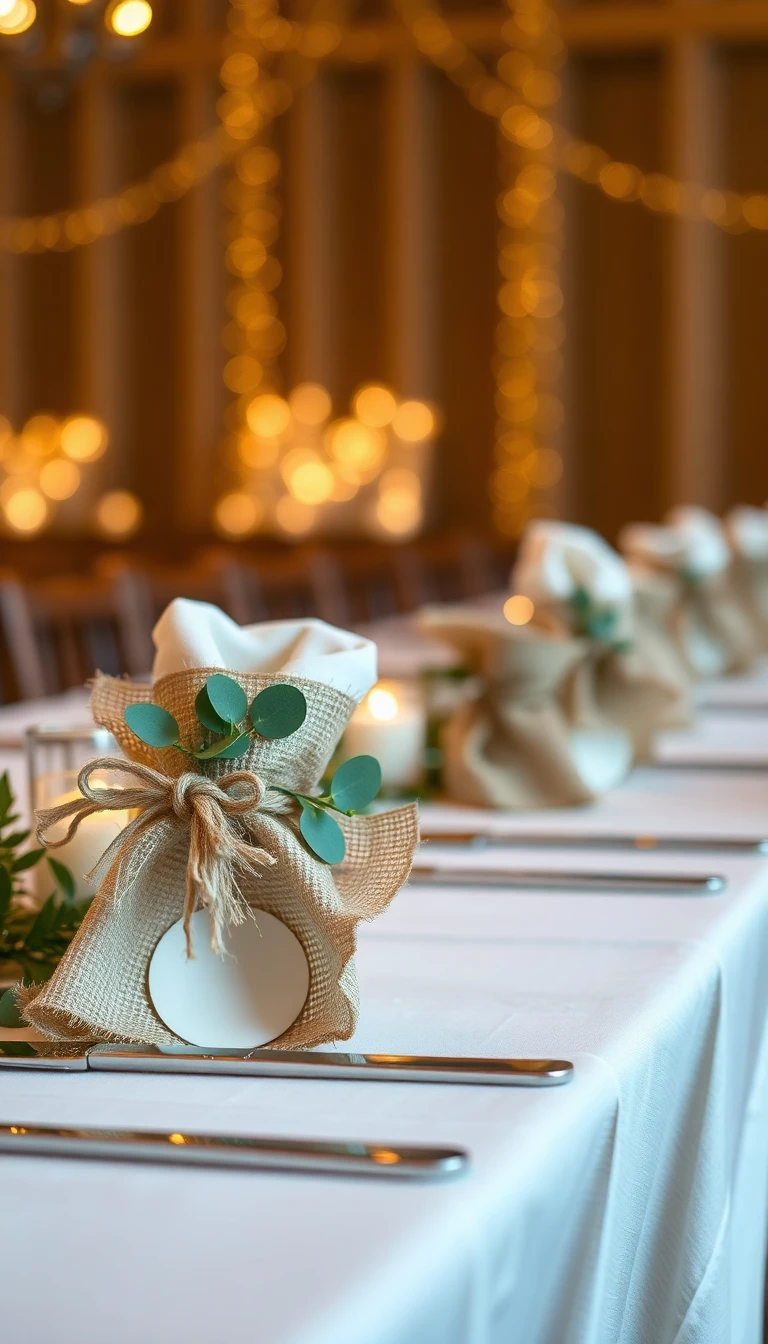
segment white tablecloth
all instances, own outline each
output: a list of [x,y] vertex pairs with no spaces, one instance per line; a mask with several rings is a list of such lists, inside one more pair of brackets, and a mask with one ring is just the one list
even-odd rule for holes
[[[3,1158],[0,1173],[5,1233],[2,1339],[10,1344],[135,1344],[206,1344],[220,1340],[286,1344],[759,1344],[768,1180],[768,974],[768,861],[744,857],[590,853],[560,850],[515,852],[514,862],[550,866],[722,872],[730,881],[725,896],[529,894],[504,891],[406,888],[383,918],[363,931],[358,960],[363,1010],[352,1048],[359,1050],[568,1057],[577,1065],[571,1085],[542,1091],[425,1085],[24,1073],[0,1075],[0,1120],[455,1143],[472,1151],[472,1170],[464,1180],[440,1186]],[[744,835],[766,830],[768,776],[646,770],[591,810],[519,818],[520,827],[699,830]]]

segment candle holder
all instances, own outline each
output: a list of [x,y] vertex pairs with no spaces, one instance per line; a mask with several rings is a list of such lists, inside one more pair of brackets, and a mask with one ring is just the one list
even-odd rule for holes
[[357,708],[348,725],[342,740],[341,760],[362,754],[374,756],[380,764],[382,775],[382,795],[387,796],[404,796],[419,790],[424,781],[427,731],[427,709],[424,688],[417,680],[380,680]]
[[[87,762],[99,756],[123,754],[111,733],[100,727],[65,728],[45,725],[28,729],[25,737],[30,813],[53,806],[78,796],[77,783],[79,772]],[[53,858],[59,859],[71,872],[77,900],[94,894],[94,886],[88,875],[104,851],[130,818],[127,812],[94,813],[70,841],[53,851]],[[33,870],[33,888],[39,900],[45,899],[50,886],[44,861]],[[110,787],[122,787],[124,782],[115,771],[99,771],[99,782]],[[61,830],[61,839],[66,829],[62,823]]]
[[113,736],[106,730],[93,725],[76,728],[44,725],[27,728],[25,735],[25,747],[29,805],[32,816],[40,808],[47,807],[62,794],[76,789],[78,774],[83,765],[96,756],[122,754]]

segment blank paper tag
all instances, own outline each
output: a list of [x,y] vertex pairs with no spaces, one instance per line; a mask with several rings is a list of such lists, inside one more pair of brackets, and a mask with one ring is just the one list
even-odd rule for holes
[[210,917],[205,909],[194,912],[191,923],[193,958],[187,959],[183,920],[176,921],[161,938],[151,958],[148,979],[150,996],[157,1014],[171,1031],[190,1044],[209,1049],[247,1049],[267,1044],[287,1030],[301,1013],[309,990],[309,966],[301,943],[284,923],[265,911],[253,910],[253,917],[226,932],[226,955],[222,957],[210,950]]

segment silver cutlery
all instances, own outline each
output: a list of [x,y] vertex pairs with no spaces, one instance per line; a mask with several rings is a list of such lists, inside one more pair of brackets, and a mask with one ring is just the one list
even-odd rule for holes
[[204,1050],[183,1044],[159,1047],[127,1044],[79,1044],[66,1047],[45,1042],[0,1041],[0,1068],[25,1068],[83,1072],[88,1071],[217,1074],[259,1077],[338,1079],[353,1081],[401,1081],[421,1083],[448,1083],[537,1087],[558,1085],[571,1080],[574,1066],[567,1060],[403,1055],[257,1049],[249,1050]]
[[359,1175],[406,1179],[441,1179],[461,1175],[468,1165],[468,1153],[457,1147],[365,1143],[352,1141],[241,1136],[179,1132],[116,1130],[101,1128],[58,1127],[29,1124],[0,1124],[0,1154],[150,1163],[339,1175]]
[[500,889],[544,889],[599,893],[604,891],[676,894],[683,895],[723,893],[727,885],[726,878],[720,875],[704,874],[639,873],[592,871],[569,872],[561,870],[523,869],[450,868],[422,865],[418,857],[409,877],[409,886],[453,886]]
[[628,850],[640,852],[722,852],[730,854],[768,854],[768,838],[746,837],[635,834],[602,832],[598,833],[570,833],[521,832],[493,833],[472,831],[447,833],[422,829],[421,840],[432,845],[442,845],[478,850],[513,847],[536,848],[577,848],[613,850]]

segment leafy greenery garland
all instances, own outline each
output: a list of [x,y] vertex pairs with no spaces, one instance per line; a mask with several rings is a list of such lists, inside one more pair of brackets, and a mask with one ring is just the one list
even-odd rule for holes
[[[194,761],[201,773],[212,760],[233,760],[243,756],[256,739],[274,740],[289,737],[303,725],[307,711],[306,699],[300,689],[288,684],[276,684],[263,689],[248,706],[247,694],[238,683],[224,674],[218,673],[208,678],[195,699],[195,714],[206,736],[195,748],[182,744],[179,725],[175,717],[162,707],[146,701],[126,706],[124,716],[128,727],[139,740],[153,748],[178,750]],[[309,850],[325,863],[336,864],[343,860],[346,850],[343,832],[330,812],[353,817],[374,802],[381,787],[381,768],[373,756],[363,755],[344,761],[335,772],[326,793],[319,796],[306,795],[282,786],[270,786],[275,790],[293,798],[300,806],[299,831]]]
[[[23,983],[38,983],[50,977],[84,918],[92,898],[76,900],[74,879],[65,865],[47,855],[43,848],[23,849],[31,834],[30,830],[11,830],[20,818],[14,810],[14,799],[8,774],[4,772],[0,778],[0,962],[9,962],[21,968]],[[37,909],[25,894],[21,875],[38,864],[45,856],[55,889],[42,906]],[[17,1027],[23,1025],[13,988],[0,992],[0,1027]]]

